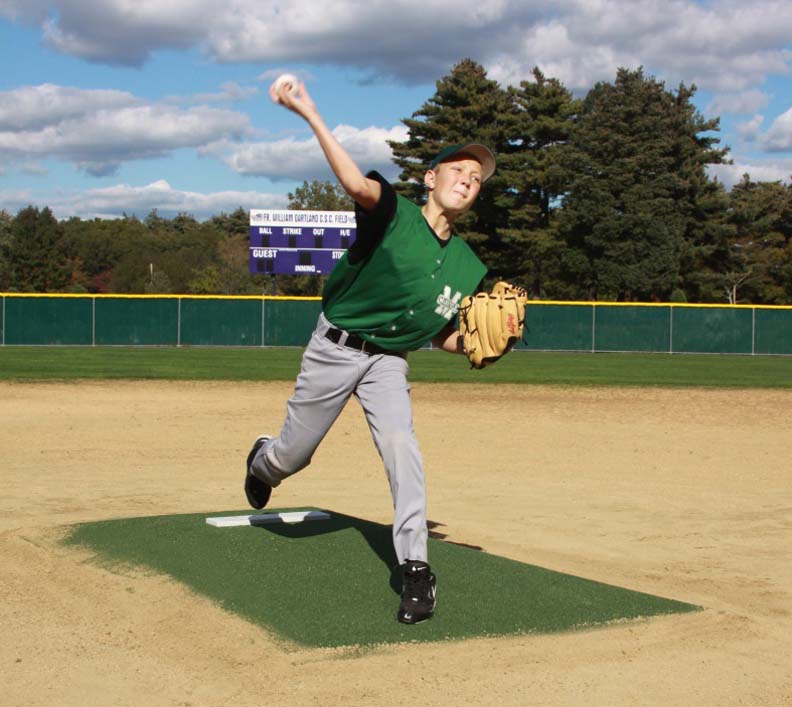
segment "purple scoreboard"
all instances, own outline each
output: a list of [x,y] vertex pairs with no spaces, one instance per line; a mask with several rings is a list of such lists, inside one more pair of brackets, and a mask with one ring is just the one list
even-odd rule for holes
[[303,211],[256,209],[250,211],[250,244],[249,265],[251,273],[270,274],[290,274],[319,275],[328,274],[354,241],[356,233],[355,213],[351,211]]

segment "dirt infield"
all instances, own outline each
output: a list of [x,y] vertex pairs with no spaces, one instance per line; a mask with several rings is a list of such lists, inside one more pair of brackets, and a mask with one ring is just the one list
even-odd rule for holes
[[[65,524],[114,517],[243,509],[242,466],[251,439],[260,432],[278,430],[291,384],[117,382],[69,384],[0,384],[0,614],[3,705],[395,705],[421,703],[437,705],[792,705],[792,462],[790,455],[792,391],[731,391],[414,385],[415,419],[427,468],[430,521],[451,541],[479,546],[494,554],[700,605],[706,610],[570,634],[389,646],[373,649],[302,649],[284,643],[161,575],[101,566],[84,553],[58,544]],[[276,490],[277,506],[317,506],[380,522],[390,521],[390,501],[385,478],[358,405],[352,401],[319,450],[311,467]],[[497,586],[483,587],[481,601],[497,601]],[[499,423],[508,399],[513,423]]]

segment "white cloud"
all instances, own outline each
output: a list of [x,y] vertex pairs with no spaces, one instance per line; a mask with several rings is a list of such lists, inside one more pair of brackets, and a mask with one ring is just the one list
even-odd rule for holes
[[761,141],[765,150],[769,152],[783,152],[792,150],[792,108],[791,108],[776,118],[768,130],[766,134],[762,136]]
[[305,70],[296,70],[286,67],[275,68],[269,69],[261,73],[257,78],[268,86],[283,73],[292,73],[303,82],[307,83],[312,81],[316,78],[313,74]]
[[742,181],[743,175],[748,174],[753,182],[763,181],[774,182],[779,181],[789,184],[792,180],[792,160],[782,160],[775,162],[767,163],[745,160],[737,158],[732,165],[724,164],[708,165],[707,170],[711,177],[717,178],[727,189],[731,189],[734,185]]
[[115,90],[92,90],[45,84],[35,86],[24,86],[8,91],[0,91],[0,131],[33,130],[49,125],[55,125],[64,120],[79,117],[96,111],[118,109],[136,105],[142,102],[129,93]]
[[366,3],[349,0],[320,4],[307,0],[294,0],[286,4],[248,0],[232,0],[232,10],[212,27],[206,42],[206,49],[221,62],[265,61],[270,62],[328,63],[357,67],[375,74],[387,74],[408,81],[429,81],[462,57],[475,54],[501,40],[504,33],[512,33],[551,13],[549,6],[544,10],[521,0],[494,0],[484,3],[473,0],[402,0],[395,4],[389,0],[371,0]]
[[61,219],[75,216],[83,218],[114,218],[135,214],[142,218],[154,208],[163,216],[170,216],[182,212],[190,213],[200,220],[241,207],[245,209],[264,208],[286,208],[289,199],[284,195],[253,191],[225,191],[209,193],[192,192],[175,189],[165,180],[158,180],[147,185],[137,186],[123,184],[68,194],[45,195],[23,190],[0,192],[0,205],[10,213],[14,213],[30,204],[50,207],[57,218]]
[[37,23],[43,22],[52,9],[52,0],[0,0],[0,16],[13,21],[23,21]]
[[747,5],[727,0],[716,0],[705,5],[687,0],[641,0],[634,2],[619,0],[578,0],[572,8],[560,13],[550,21],[532,26],[519,47],[494,42],[497,54],[490,53],[488,66],[492,66],[495,77],[510,84],[522,78],[534,62],[549,76],[559,78],[572,90],[583,91],[599,80],[612,80],[618,67],[636,68],[641,66],[673,86],[681,81],[714,91],[733,92],[743,91],[762,83],[768,75],[789,73],[792,54],[788,49],[792,25],[792,6],[772,0],[758,0]]
[[751,120],[738,124],[737,129],[744,140],[751,142],[757,139],[759,135],[761,127],[764,121],[764,116],[757,114]]
[[44,176],[48,174],[49,170],[44,166],[38,163],[26,163],[21,166],[21,170],[23,174],[30,176]]
[[488,65],[490,76],[505,85],[517,85],[522,80],[529,79],[533,66],[538,66],[548,78],[559,78],[568,89],[579,92],[589,88],[597,81],[607,79],[612,80],[619,66],[637,67],[641,63],[636,55],[629,52],[620,52],[614,47],[603,44],[582,48],[577,40],[570,32],[570,28],[558,20],[547,24],[536,26],[523,37],[519,45],[515,48],[503,47],[504,51],[495,53]]
[[706,114],[716,116],[724,113],[733,114],[744,115],[756,113],[766,107],[770,99],[768,94],[759,90],[754,89],[741,92],[717,94],[706,108]]
[[257,95],[259,92],[259,88],[255,86],[244,86],[232,81],[223,83],[220,88],[220,91],[212,93],[203,93],[184,96],[169,96],[163,101],[170,104],[195,104],[218,103],[226,103],[242,101]]
[[263,62],[280,66],[317,63],[356,67],[373,74],[388,75],[407,82],[431,82],[467,55],[485,65],[497,79],[513,83],[529,76],[533,65],[581,92],[598,80],[612,80],[618,66],[640,66],[672,84],[683,81],[711,91],[734,94],[760,86],[768,76],[789,74],[791,57],[789,38],[792,34],[792,4],[783,0],[714,0],[704,3],[693,0],[562,0],[527,3],[523,0],[370,0],[366,3],[350,0],[316,4],[313,0],[229,0],[228,4],[204,0],[138,0],[97,0],[89,5],[82,0],[5,0],[5,16],[41,22],[46,43],[60,51],[94,61],[116,64],[141,64],[159,49],[199,47],[219,62]]
[[162,156],[180,148],[197,148],[223,138],[240,138],[250,132],[249,118],[231,110],[200,106],[184,109],[162,104],[147,104],[125,92],[87,90],[45,85],[0,92],[0,158],[9,161],[53,157],[69,161],[93,175],[111,174],[122,162]]
[[[95,176],[112,175],[121,164],[129,161],[161,157],[179,149],[192,148],[199,154],[222,160],[239,174],[265,176],[277,180],[331,178],[330,170],[315,137],[302,140],[290,138],[272,142],[239,142],[255,134],[248,117],[232,110],[205,105],[211,99],[243,97],[259,89],[228,82],[219,93],[171,98],[163,103],[148,103],[127,92],[88,90],[47,84],[23,87],[0,93],[0,162],[20,165],[20,169],[41,160],[53,158],[69,162]],[[404,140],[407,136],[406,127],[398,126],[389,129],[372,127],[362,129],[341,125],[334,130],[336,137],[363,169],[376,169],[391,177],[396,175],[386,140]],[[204,105],[183,108],[170,104],[170,100],[182,102],[199,99]]]
[[[224,160],[236,172],[243,175],[262,176],[275,180],[307,180],[332,178],[332,174],[316,137],[303,140],[290,138],[269,142],[246,143],[234,146]],[[362,170],[376,169],[388,177],[394,177],[396,169],[392,162],[392,152],[386,141],[402,141],[407,139],[407,130],[403,125],[388,129],[373,127],[360,129],[340,124],[332,133]]]
[[159,49],[185,49],[202,43],[209,27],[226,9],[224,5],[210,0],[168,0],[164,2],[153,0],[99,0],[89,3],[79,0],[59,0],[51,3],[53,9],[42,25],[44,42],[58,51],[92,61],[124,65],[140,65],[150,58],[151,53]]

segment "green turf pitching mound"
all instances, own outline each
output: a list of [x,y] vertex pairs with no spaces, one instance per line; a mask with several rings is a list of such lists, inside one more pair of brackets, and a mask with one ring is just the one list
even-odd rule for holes
[[102,561],[143,566],[171,576],[221,605],[293,642],[307,646],[368,645],[412,640],[429,641],[499,635],[558,632],[591,627],[619,620],[698,610],[695,606],[555,572],[431,538],[430,561],[438,577],[438,609],[432,621],[416,626],[404,626],[395,620],[400,582],[392,568],[396,562],[391,543],[391,527],[332,512],[329,520],[223,528],[207,525],[207,516],[250,514],[233,512],[147,517],[87,523],[74,526],[65,543],[91,548]]

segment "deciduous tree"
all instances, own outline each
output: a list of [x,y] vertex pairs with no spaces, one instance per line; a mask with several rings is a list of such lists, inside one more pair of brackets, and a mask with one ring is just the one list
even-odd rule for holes
[[12,234],[11,228],[13,220],[12,216],[4,210],[0,210],[0,291],[4,291],[9,288],[11,279],[12,269],[11,252],[10,254]]
[[730,196],[729,220],[734,229],[734,237],[730,240],[727,260],[728,270],[722,274],[722,286],[730,302],[746,301],[754,303],[785,304],[792,302],[792,198],[792,186],[786,186],[780,182],[753,182],[746,173],[741,182],[733,187]]

